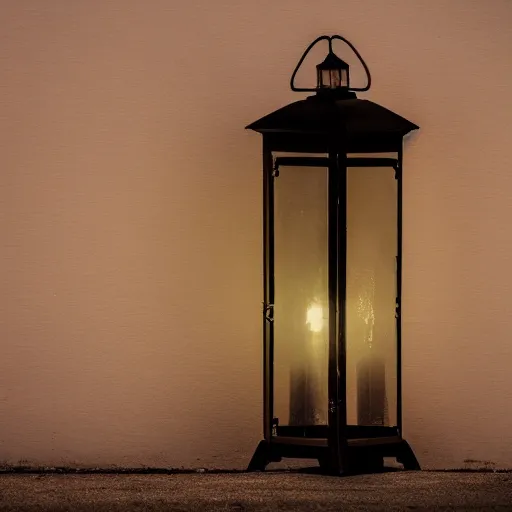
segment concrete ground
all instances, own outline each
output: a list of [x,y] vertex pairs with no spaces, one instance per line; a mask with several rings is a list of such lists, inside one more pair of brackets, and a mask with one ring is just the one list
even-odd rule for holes
[[174,474],[0,474],[0,511],[111,511],[246,511],[341,511],[382,510],[386,511],[405,510],[453,510],[512,511],[512,473],[398,472],[342,477],[331,477],[308,473],[280,472],[217,474],[210,473]]

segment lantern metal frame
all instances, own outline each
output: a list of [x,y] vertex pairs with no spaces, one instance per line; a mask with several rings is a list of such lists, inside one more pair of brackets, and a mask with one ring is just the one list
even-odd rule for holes
[[[263,305],[263,427],[264,439],[259,444],[248,466],[248,471],[263,470],[269,463],[279,461],[284,457],[317,459],[322,469],[330,473],[343,474],[381,469],[384,457],[394,457],[408,469],[421,469],[412,449],[402,436],[401,309],[402,273],[402,191],[403,137],[417,126],[394,113],[366,100],[358,100],[353,92],[370,89],[371,79],[368,68],[353,45],[340,36],[321,36],[308,46],[292,75],[290,85],[293,91],[316,91],[317,95],[284,107],[246,127],[263,134],[263,256],[264,260]],[[328,179],[328,276],[329,311],[328,424],[310,427],[278,426],[273,415],[274,306],[275,292],[274,259],[274,184],[283,166],[326,167]],[[397,422],[395,426],[365,426],[347,425],[346,394],[346,344],[345,327],[346,281],[347,167],[392,167],[397,181],[397,270],[396,274]],[[294,78],[309,51],[318,41],[329,40],[329,51],[334,39],[341,39],[356,53],[367,74],[367,86],[360,88],[345,88],[327,97],[317,89],[295,88]],[[328,156],[279,156],[282,152],[298,154],[313,153]],[[378,153],[394,153],[394,158],[374,157]],[[366,156],[349,156],[358,153]]]

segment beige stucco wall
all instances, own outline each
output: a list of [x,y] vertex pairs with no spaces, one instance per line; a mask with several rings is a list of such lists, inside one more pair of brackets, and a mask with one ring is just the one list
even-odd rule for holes
[[2,0],[0,7],[0,163],[2,249],[0,253],[0,458],[1,464],[202,467],[242,467],[261,437],[260,138],[242,129],[249,122],[298,97],[288,90],[288,78],[303,48],[320,33],[342,33],[356,44],[371,67],[375,85],[366,96],[417,122],[422,130],[409,140],[405,156],[404,207],[404,431],[424,467],[512,466],[512,272],[512,177],[510,158],[512,111],[512,3],[508,0],[316,0],[201,1],[133,0]]

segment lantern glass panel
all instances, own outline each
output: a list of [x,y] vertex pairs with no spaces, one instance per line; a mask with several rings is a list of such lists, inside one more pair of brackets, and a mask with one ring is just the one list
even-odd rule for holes
[[280,425],[301,426],[327,424],[328,388],[328,216],[328,184],[326,168],[284,166],[279,169],[279,177],[274,180],[274,276],[275,282],[274,337],[274,417],[278,417]]
[[340,70],[341,76],[341,80],[340,85],[343,87],[347,87],[349,86],[348,79],[348,70],[346,69],[342,69]]
[[347,288],[346,292],[347,408],[347,423],[353,425],[372,425],[395,426],[397,422],[397,348],[396,305],[397,289],[396,285],[397,229],[397,182],[392,168],[352,168],[347,168]]
[[[324,87],[331,88],[338,86],[339,82],[339,74],[338,70],[322,70],[322,83]],[[334,75],[338,75],[338,80],[336,80],[336,76]],[[335,83],[338,82],[338,84]]]
[[321,87],[328,88],[348,87],[348,77],[347,70],[343,69],[329,69],[325,70],[321,70]]

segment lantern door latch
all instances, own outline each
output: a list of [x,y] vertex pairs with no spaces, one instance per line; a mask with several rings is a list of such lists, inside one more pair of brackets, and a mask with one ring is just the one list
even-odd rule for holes
[[267,303],[263,303],[263,310],[264,316],[266,321],[271,322],[275,321],[274,320],[274,304]]

